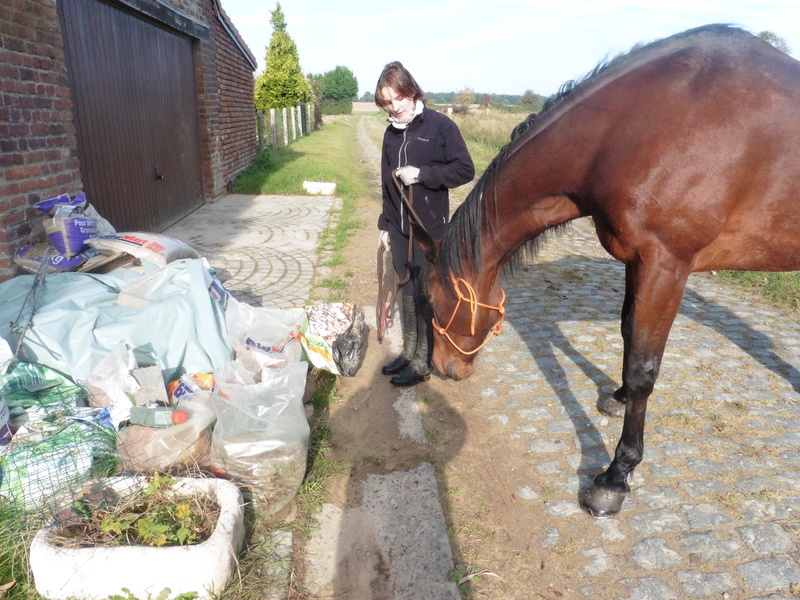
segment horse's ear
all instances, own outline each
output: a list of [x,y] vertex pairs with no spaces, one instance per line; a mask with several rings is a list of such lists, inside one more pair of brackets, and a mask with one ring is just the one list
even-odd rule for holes
[[411,225],[415,239],[425,252],[429,260],[433,261],[435,258],[438,251],[438,246],[439,242],[433,239],[424,227],[420,226],[412,218]]

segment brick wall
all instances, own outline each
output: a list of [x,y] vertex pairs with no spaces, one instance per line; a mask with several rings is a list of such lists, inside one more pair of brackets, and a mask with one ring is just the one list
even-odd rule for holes
[[[11,259],[24,245],[44,240],[42,214],[33,207],[40,200],[66,193],[74,194],[82,191],[76,139],[56,0],[3,0],[0,6],[0,282],[19,273]],[[218,19],[216,0],[165,0],[166,4],[173,6],[210,29],[209,40],[194,43],[195,73],[199,113],[205,199],[210,201],[224,194],[231,180],[253,162],[256,153],[255,122],[253,104],[253,68]]]
[[[220,175],[226,186],[255,160],[257,145],[254,99],[254,80],[252,67],[221,24],[217,21],[214,36],[217,45],[216,58],[220,108],[219,137],[221,149],[220,166],[221,170]],[[223,13],[222,17],[232,30],[233,26]]]
[[0,7],[0,280],[7,279],[17,273],[12,257],[26,244],[44,239],[40,212],[33,207],[38,201],[64,193],[78,193],[81,189],[77,151],[61,36],[55,0],[5,0]]

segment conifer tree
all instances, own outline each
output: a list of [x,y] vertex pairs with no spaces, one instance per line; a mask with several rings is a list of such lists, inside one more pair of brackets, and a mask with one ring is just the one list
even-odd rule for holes
[[286,22],[280,3],[276,3],[276,8],[271,14],[270,22],[273,28],[273,32],[266,55],[266,71],[257,78],[255,86],[255,104],[257,109],[264,110],[294,106],[301,102],[311,101],[311,93],[309,85],[302,73],[299,62],[297,47],[286,31]]

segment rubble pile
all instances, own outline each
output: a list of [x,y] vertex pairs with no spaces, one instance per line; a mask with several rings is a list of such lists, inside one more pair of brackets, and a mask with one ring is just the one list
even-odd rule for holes
[[54,515],[90,482],[107,475],[164,472],[224,477],[237,483],[270,512],[278,511],[297,492],[305,472],[310,427],[302,404],[310,367],[348,376],[355,374],[363,357],[363,312],[347,304],[281,309],[254,308],[237,300],[226,290],[207,261],[182,241],[152,232],[118,232],[80,196],[62,196],[39,203],[49,241],[24,248],[14,260],[27,273],[0,284],[0,442],[0,498],[23,510],[44,509]]

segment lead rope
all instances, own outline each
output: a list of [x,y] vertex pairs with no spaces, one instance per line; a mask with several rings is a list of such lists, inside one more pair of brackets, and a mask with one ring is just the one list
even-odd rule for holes
[[381,243],[378,250],[377,261],[378,291],[378,296],[376,309],[377,321],[377,339],[380,344],[383,340],[384,336],[391,324],[394,317],[396,296],[399,288],[397,284],[397,276],[392,264],[385,268],[387,249],[385,245]]
[[408,186],[408,195],[406,195],[403,185],[398,178],[394,170],[392,176],[394,182],[398,189],[402,200],[406,205],[410,215],[409,220],[409,235],[406,271],[406,275],[404,279],[398,283],[398,287],[401,287],[409,281],[411,273],[411,266],[413,258],[413,229],[410,225],[411,216],[412,216],[418,225],[425,230],[424,226],[413,207],[413,186]]

